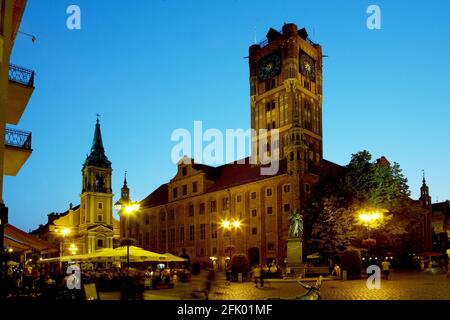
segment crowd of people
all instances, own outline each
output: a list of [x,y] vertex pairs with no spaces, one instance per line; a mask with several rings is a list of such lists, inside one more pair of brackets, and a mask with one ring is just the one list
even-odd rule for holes
[[[119,268],[113,267],[94,270],[82,270],[76,265],[72,270],[80,270],[79,280],[83,284],[95,283],[97,290],[102,291],[120,291],[122,299],[141,299],[144,290],[148,290],[162,288],[172,288],[175,282],[184,282],[189,281],[190,273],[188,269],[184,266],[180,268],[170,268],[164,265],[154,266],[149,266],[144,269],[126,268]],[[61,272],[60,267],[49,268],[46,266],[33,267],[30,263],[23,267],[21,265],[13,266],[8,266],[1,288],[1,293],[3,297],[29,297],[56,299],[64,299],[68,294],[70,299],[77,298],[75,295],[80,293],[83,290],[70,290],[75,276],[75,272]],[[62,270],[67,269],[65,265]]]

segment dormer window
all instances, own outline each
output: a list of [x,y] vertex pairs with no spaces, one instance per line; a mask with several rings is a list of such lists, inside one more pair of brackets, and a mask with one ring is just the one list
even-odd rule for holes
[[182,176],[186,176],[187,174],[187,167],[182,167]]

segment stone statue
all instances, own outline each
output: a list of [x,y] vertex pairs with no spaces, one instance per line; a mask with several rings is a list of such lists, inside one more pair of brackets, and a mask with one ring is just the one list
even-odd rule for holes
[[289,219],[290,223],[289,232],[289,237],[292,238],[302,238],[303,236],[303,217],[298,213],[296,209],[294,209],[290,214]]

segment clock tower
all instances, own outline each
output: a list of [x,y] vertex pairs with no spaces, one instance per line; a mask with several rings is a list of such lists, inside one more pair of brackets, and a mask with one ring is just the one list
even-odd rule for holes
[[[309,39],[305,29],[298,30],[296,24],[285,24],[280,32],[271,28],[267,34],[267,39],[259,44],[252,45],[249,49],[251,120],[251,128],[256,131],[252,138],[252,153],[254,160],[258,161],[264,153],[278,149],[279,158],[285,158],[288,163],[288,171],[293,174],[307,171],[310,166],[320,166],[322,158],[322,47]],[[271,139],[274,128],[279,131],[279,139]],[[263,139],[268,142],[262,144]]]

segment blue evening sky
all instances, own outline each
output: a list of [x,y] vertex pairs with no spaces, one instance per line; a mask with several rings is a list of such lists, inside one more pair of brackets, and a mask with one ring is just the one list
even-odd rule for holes
[[[409,180],[413,197],[417,198],[421,180],[421,170],[425,169],[433,201],[449,199],[450,119],[450,1],[436,1],[246,1],[240,0],[216,1],[134,0],[130,1],[82,0],[29,0],[20,30],[37,35],[38,41],[32,44],[29,38],[18,35],[11,62],[37,71],[36,89],[18,127],[33,132],[33,154],[16,177],[5,177],[4,200],[10,210],[10,222],[27,231],[46,221],[46,215],[52,211],[63,212],[71,203],[78,204],[81,187],[81,167],[92,141],[96,112],[101,114],[102,133],[107,155],[113,164],[114,201],[118,200],[124,172],[127,168],[132,197],[139,201],[161,184],[173,177],[176,167],[171,161],[170,152],[175,143],[169,139],[175,128],[193,129],[193,120],[203,120],[203,128],[248,128],[250,123],[248,68],[246,57],[255,37],[261,41],[271,26],[279,30],[286,21],[307,28],[312,39],[321,44],[325,55],[323,73],[323,104],[324,158],[340,164],[347,164],[352,153],[367,148],[375,158],[385,155],[389,160],[399,162]],[[366,10],[369,4],[378,4],[382,11],[382,30],[369,31],[366,27]],[[82,12],[82,30],[69,31],[66,27],[66,8],[71,4],[80,5]]]

